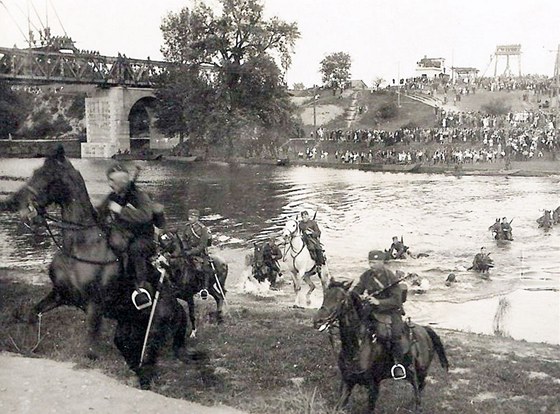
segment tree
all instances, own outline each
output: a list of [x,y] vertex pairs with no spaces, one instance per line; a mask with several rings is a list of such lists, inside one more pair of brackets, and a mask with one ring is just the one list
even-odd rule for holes
[[[164,128],[165,118],[170,118],[172,126],[165,128],[167,133],[194,135],[206,143],[220,143],[225,140],[230,148],[238,131],[257,131],[261,128],[279,127],[290,119],[291,111],[282,72],[289,67],[294,44],[299,37],[299,32],[295,23],[285,23],[276,18],[265,20],[263,16],[263,7],[259,0],[221,0],[222,13],[218,15],[203,3],[192,10],[184,8],[177,13],[170,13],[163,21],[161,26],[164,40],[162,51],[165,59],[178,65],[170,74],[162,77],[158,85],[160,123]],[[278,66],[275,57],[279,60],[282,71]],[[166,109],[171,115],[163,114]],[[182,66],[189,69],[177,69]]]
[[29,100],[25,95],[28,94],[13,91],[8,83],[0,80],[0,139],[5,139],[15,134],[23,123],[30,109]]
[[333,90],[333,96],[338,88],[342,92],[350,79],[351,58],[349,54],[342,52],[338,52],[326,56],[320,63],[320,71],[322,74],[322,80],[325,86]]
[[305,85],[303,83],[299,82],[298,83],[294,83],[292,87],[294,91],[295,90],[300,91],[305,89]]
[[378,90],[379,90],[380,85],[385,81],[382,77],[379,76],[374,78],[373,83],[375,85],[375,89]]

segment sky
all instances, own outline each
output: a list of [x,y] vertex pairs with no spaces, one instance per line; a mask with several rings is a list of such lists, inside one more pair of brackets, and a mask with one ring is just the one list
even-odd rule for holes
[[[414,76],[416,62],[425,56],[446,58],[446,66],[474,67],[487,76],[494,75],[494,63],[491,59],[497,45],[520,44],[522,52],[520,65],[522,74],[541,74],[552,76],[560,41],[560,0],[327,0],[263,0],[265,17],[277,17],[284,21],[297,23],[301,36],[296,44],[291,66],[285,76],[288,86],[301,82],[307,87],[321,84],[320,63],[325,56],[338,52],[348,53],[352,58],[351,79],[362,79],[369,86],[378,76],[388,81],[394,78]],[[134,58],[162,59],[160,50],[163,40],[160,29],[162,18],[170,12],[175,12],[200,0],[0,0],[0,47],[26,47],[24,34],[28,32],[28,20],[40,29],[47,21],[54,35],[66,34],[74,39],[79,49],[95,50],[104,55],[115,56],[120,52]],[[505,70],[505,57],[498,60],[498,75]],[[510,69],[517,73],[519,61],[515,58],[510,61]],[[213,6],[219,0],[205,0]]]

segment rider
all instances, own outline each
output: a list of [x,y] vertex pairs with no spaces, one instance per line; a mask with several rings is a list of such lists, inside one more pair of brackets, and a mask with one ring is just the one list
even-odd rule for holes
[[274,237],[270,237],[264,245],[262,252],[264,264],[267,265],[270,284],[270,288],[273,290],[277,290],[276,283],[276,279],[280,269],[278,262],[278,260],[282,258],[282,253],[280,249],[277,245]]
[[315,220],[310,219],[308,211],[305,210],[300,213],[302,219],[299,223],[299,228],[302,234],[303,240],[310,253],[311,257],[315,260],[318,272],[320,273],[321,266],[325,264],[325,260],[322,246],[320,242],[321,231]]
[[207,227],[199,221],[200,214],[198,210],[194,209],[188,209],[188,223],[183,233],[183,237],[185,245],[185,254],[189,260],[193,268],[202,274],[203,278],[203,287],[199,294],[203,300],[207,300],[209,285],[210,275],[213,271],[210,264],[210,258],[208,254],[208,244],[209,236]]
[[112,191],[102,203],[98,209],[99,217],[104,221],[110,219],[109,243],[113,249],[122,254],[127,254],[130,266],[127,266],[127,270],[131,270],[135,278],[137,294],[135,301],[138,307],[151,301],[150,295],[151,287],[147,281],[148,265],[148,259],[155,254],[154,231],[154,214],[153,203],[149,196],[137,187],[128,170],[122,164],[115,164],[107,170],[108,183]]
[[[372,322],[376,327],[376,335],[384,344],[392,354],[394,362],[391,372],[394,379],[401,379],[406,377],[406,371],[403,365],[404,355],[400,339],[404,330],[404,324],[402,320],[403,309],[402,305],[403,297],[403,290],[399,284],[399,280],[394,273],[376,260],[374,251],[369,253],[369,264],[370,268],[361,275],[358,282],[351,290],[362,296],[369,310],[365,313],[366,323],[368,327],[368,337],[371,330]],[[370,365],[369,360],[372,348],[372,340],[365,340],[360,351],[360,368],[365,371]]]
[[473,260],[473,269],[477,270],[481,269],[481,266],[483,266],[488,255],[486,251],[485,247],[481,247],[480,252],[476,254]]
[[501,223],[501,229],[506,239],[511,241],[513,240],[512,235],[512,231],[511,222],[508,221],[506,217],[503,217]]
[[388,251],[388,254],[395,259],[400,259],[404,258],[407,253],[409,254],[407,245],[406,247],[401,239],[400,241],[397,236],[393,236],[392,239],[392,243]]

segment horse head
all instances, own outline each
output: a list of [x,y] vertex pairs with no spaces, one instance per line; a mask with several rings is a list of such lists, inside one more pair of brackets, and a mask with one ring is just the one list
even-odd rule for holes
[[46,158],[43,166],[35,170],[32,175],[21,189],[14,193],[8,203],[13,211],[18,211],[22,219],[30,219],[46,209],[49,205],[54,204],[62,206],[77,202],[85,206],[90,206],[90,212],[93,211],[91,205],[83,177],[81,175],[66,158],[63,147],[59,146],[53,154]]
[[313,319],[313,326],[320,331],[330,328],[341,316],[344,308],[350,298],[349,288],[352,282],[339,282],[331,280],[331,281],[324,293],[323,302],[321,306],[316,313]]
[[286,222],[286,223],[283,229],[282,234],[282,235],[286,241],[292,238],[298,233],[299,229],[298,223],[296,219],[291,219]]

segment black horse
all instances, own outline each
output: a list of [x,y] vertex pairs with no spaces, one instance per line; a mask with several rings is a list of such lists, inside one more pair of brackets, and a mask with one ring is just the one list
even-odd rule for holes
[[[370,357],[370,367],[363,372],[358,363],[361,341],[368,340],[362,337],[366,329],[362,322],[362,302],[359,295],[348,291],[349,283],[331,282],[324,294],[323,304],[314,317],[314,327],[322,331],[329,328],[338,320],[341,343],[341,348],[338,360],[338,364],[342,379],[337,407],[341,408],[347,405],[351,392],[355,385],[363,385],[369,388],[369,412],[374,412],[375,406],[378,397],[380,381],[392,377],[390,372],[394,362],[391,355],[382,344],[377,341],[373,344]],[[407,378],[414,388],[416,412],[421,409],[421,393],[425,385],[425,381],[435,350],[443,368],[447,371],[449,365],[443,345],[439,337],[430,327],[411,324],[406,324],[406,334],[410,340],[410,345],[405,354],[405,362]]]
[[2,203],[3,210],[18,211],[23,219],[38,215],[44,219],[49,217],[45,209],[51,205],[59,206],[61,217],[58,224],[61,229],[61,240],[54,240],[59,249],[49,267],[49,275],[53,286],[51,292],[34,307],[30,319],[35,321],[37,316],[63,305],[78,307],[86,313],[87,343],[86,355],[94,360],[98,357],[99,335],[103,317],[115,319],[117,323],[114,342],[129,366],[137,374],[142,388],[148,388],[155,373],[155,367],[159,353],[169,337],[173,336],[173,349],[177,357],[183,357],[187,324],[187,315],[172,293],[167,283],[158,284],[160,273],[153,268],[148,278],[153,286],[158,286],[160,296],[156,307],[143,361],[141,357],[151,309],[136,310],[131,300],[131,294],[134,290],[134,280],[125,274],[122,262],[109,246],[105,233],[97,221],[96,213],[92,205],[82,176],[65,157],[63,148],[59,147],[54,155],[47,157],[42,167],[35,170],[32,176],[23,187]]
[[[166,239],[163,243],[169,259],[169,269],[176,296],[181,299],[186,301],[188,305],[191,325],[192,330],[191,337],[196,336],[196,314],[195,309],[194,296],[204,288],[203,281],[203,277],[199,271],[195,270],[184,254],[184,247],[181,239],[176,232],[169,231],[165,233],[164,238]],[[226,288],[225,286],[228,273],[228,265],[223,260],[216,256],[210,256],[213,273],[210,280],[208,293],[214,298],[217,307],[216,314],[216,319],[218,323],[223,322],[223,305],[225,300]]]

